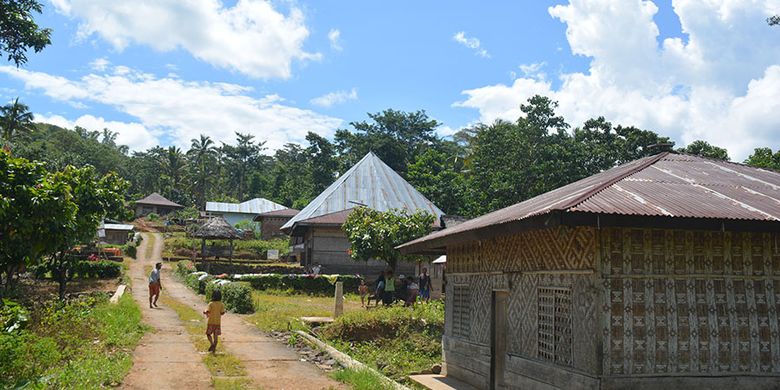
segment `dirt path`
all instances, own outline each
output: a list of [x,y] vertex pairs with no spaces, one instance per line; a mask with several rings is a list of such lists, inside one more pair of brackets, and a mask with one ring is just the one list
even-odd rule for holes
[[[133,366],[130,372],[124,379],[122,388],[131,389],[211,389],[211,376],[178,316],[173,310],[162,306],[156,309],[149,309],[147,276],[143,267],[159,261],[163,243],[160,234],[153,239],[150,234],[144,234],[144,239],[138,249],[138,259],[132,263],[130,270],[133,297],[141,308],[144,322],[154,327],[155,331],[146,335],[134,351]],[[163,280],[163,288],[169,287]],[[151,243],[155,247],[147,249]]]
[[[242,315],[228,313],[222,317],[222,334],[220,341],[226,352],[238,358],[246,369],[247,375],[253,382],[260,385],[264,389],[345,389],[349,387],[330,378],[326,374],[311,363],[301,361],[298,354],[281,343],[263,334],[255,326],[245,322]],[[202,298],[182,284],[175,280],[169,267],[165,265],[162,277],[163,293],[195,310],[202,311],[206,305]],[[134,286],[143,286],[139,303],[145,308],[144,315],[146,320],[148,311],[157,316],[163,313],[178,323],[177,331],[182,343],[186,341],[194,356],[186,355],[200,362],[200,357],[189,339],[176,314],[171,310],[161,306],[162,310],[148,310],[148,293],[145,289],[147,284],[143,272],[143,264],[140,260],[141,274],[144,279],[136,283],[134,275]],[[193,366],[193,374],[189,375],[190,368],[180,367],[180,373],[191,379],[202,374],[209,378],[209,373],[201,362],[198,367]],[[162,235],[154,234],[156,238],[151,259],[159,259],[162,252]],[[136,365],[126,379],[126,383],[136,371]],[[148,243],[150,234],[146,233],[143,243]],[[198,388],[191,385],[170,388]],[[139,248],[139,253],[146,253],[143,248]],[[155,348],[168,348],[166,344]],[[136,351],[136,359],[140,358],[138,354],[139,347]],[[149,374],[147,369],[141,373]],[[159,317],[153,317],[156,322]],[[151,260],[147,264],[155,262]]]

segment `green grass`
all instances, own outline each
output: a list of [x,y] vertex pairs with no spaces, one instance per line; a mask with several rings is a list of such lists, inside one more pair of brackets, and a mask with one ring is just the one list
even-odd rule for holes
[[[286,255],[289,251],[289,241],[285,239],[261,240],[255,238],[250,240],[234,240],[234,256],[245,255],[249,255],[258,257],[263,255],[269,249],[278,249],[280,255]],[[185,250],[190,251],[194,249],[199,251],[202,243],[200,239],[191,238],[187,237],[185,232],[174,232],[165,238],[165,243],[163,257],[169,257],[174,256],[178,250]],[[212,241],[206,241],[209,245]],[[227,243],[222,244],[227,246]]]
[[143,236],[145,241],[147,241],[146,245],[146,249],[144,255],[147,260],[151,258],[153,256],[154,252],[154,248],[157,237],[155,234],[146,234]]
[[[255,313],[249,317],[249,321],[253,323],[263,331],[285,331],[289,328],[293,330],[304,330],[305,327],[298,318],[306,316],[332,316],[335,302],[333,297],[323,297],[295,294],[270,290],[259,291],[255,290],[253,296],[255,307]],[[359,296],[347,294],[344,301],[344,312],[361,311]]]
[[413,309],[400,306],[348,313],[323,329],[322,338],[337,349],[378,370],[390,378],[408,384],[408,375],[422,371],[441,362],[441,337],[443,330],[444,307],[440,302],[432,302],[428,304],[418,304]]
[[354,390],[393,390],[394,388],[384,381],[375,373],[368,370],[361,370],[346,368],[333,372],[331,375],[333,378],[341,382],[351,385]]
[[10,387],[25,383],[31,388],[95,388],[119,384],[132,366],[132,351],[142,336],[149,328],[141,323],[140,309],[129,294],[122,297],[117,304],[109,304],[105,296],[96,300],[89,298],[72,302],[64,306],[54,303],[47,303],[33,309],[31,325],[25,331],[0,336],[0,355],[3,361],[0,365],[0,387]]

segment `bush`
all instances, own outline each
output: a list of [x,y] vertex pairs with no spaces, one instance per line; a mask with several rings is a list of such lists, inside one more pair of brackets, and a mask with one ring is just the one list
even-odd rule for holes
[[136,246],[131,244],[126,244],[128,245],[123,246],[123,250],[124,254],[130,257],[135,259],[137,255],[137,248]]
[[175,267],[174,272],[178,277],[184,278],[188,275],[196,271],[195,267],[192,262],[184,260],[177,262]]
[[159,216],[155,213],[151,213],[147,215],[147,220],[152,222],[157,221],[159,220]]
[[121,266],[119,263],[111,261],[80,261],[75,264],[72,270],[73,275],[84,279],[91,278],[115,278],[121,276]]
[[[202,272],[195,272],[186,276],[184,279],[186,285],[197,292],[199,294],[204,294],[208,282],[215,278]],[[204,278],[200,278],[204,275],[207,277]]]
[[240,278],[241,281],[249,282],[254,289],[263,290],[269,289],[280,290],[291,290],[295,292],[317,295],[329,295],[333,294],[335,282],[339,281],[344,283],[344,291],[356,291],[360,283],[360,278],[352,275],[294,275],[272,274],[266,274],[262,275],[247,275]]
[[206,284],[205,291],[206,299],[210,301],[214,291],[219,289],[222,293],[222,301],[225,305],[226,309],[241,314],[253,313],[255,311],[252,296],[252,289],[248,282],[229,282],[221,284],[216,283],[216,280],[212,280]]
[[277,263],[243,263],[223,261],[209,261],[207,262],[201,262],[195,265],[197,270],[211,273],[217,275],[225,273],[226,274],[305,274],[304,267],[297,264]]

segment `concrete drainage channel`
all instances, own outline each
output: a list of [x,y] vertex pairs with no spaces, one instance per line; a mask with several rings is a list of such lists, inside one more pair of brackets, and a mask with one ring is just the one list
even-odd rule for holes
[[298,330],[294,332],[301,336],[311,344],[320,349],[326,352],[335,360],[344,367],[361,370],[367,370],[374,373],[386,383],[397,390],[411,390],[411,389],[387,377],[378,371],[360,362],[341,352],[313,336],[303,331]]

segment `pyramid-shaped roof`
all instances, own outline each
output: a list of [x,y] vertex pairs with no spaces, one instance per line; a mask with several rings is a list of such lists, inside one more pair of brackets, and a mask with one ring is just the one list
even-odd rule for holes
[[450,228],[439,231],[400,246],[404,250],[408,252],[430,248],[440,247],[445,240],[458,240],[481,231],[501,231],[500,227],[552,212],[601,214],[664,218],[690,218],[780,223],[780,173],[735,163],[690,155],[665,152],[628,163],[594,175],[508,207],[492,212]]
[[289,232],[297,222],[328,214],[363,206],[382,211],[393,209],[403,209],[413,212],[419,210],[423,210],[434,215],[437,226],[443,212],[373,153],[371,151],[356,164],[341,176],[281,228]]
[[142,204],[173,207],[183,208],[184,206],[171,201],[159,194],[155,192],[146,197],[135,202],[137,204]]
[[224,212],[233,213],[256,214],[261,214],[266,212],[286,209],[286,207],[264,198],[256,198],[240,203],[212,202],[206,202],[206,212]]

